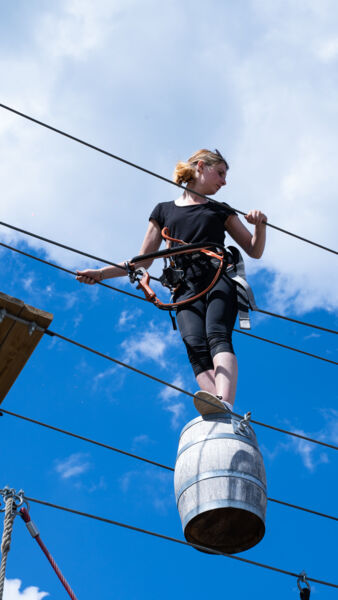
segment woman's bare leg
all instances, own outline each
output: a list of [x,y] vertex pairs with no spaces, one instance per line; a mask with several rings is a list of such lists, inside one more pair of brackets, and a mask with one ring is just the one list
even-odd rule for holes
[[[213,357],[214,369],[215,392],[212,392],[222,397],[222,400],[233,406],[235,399],[237,383],[238,369],[237,360],[235,355],[229,352],[220,352]],[[208,388],[207,391],[211,391]]]
[[214,395],[216,395],[215,379],[215,374],[213,368],[212,370],[208,370],[203,372],[196,376],[196,379],[200,389],[203,390],[207,391]]
[[214,364],[214,370],[205,371],[199,374],[196,378],[200,389],[210,392],[212,394],[220,396],[224,401],[233,406],[235,398],[237,383],[238,369],[236,356],[229,352],[223,352],[216,354],[213,360]]

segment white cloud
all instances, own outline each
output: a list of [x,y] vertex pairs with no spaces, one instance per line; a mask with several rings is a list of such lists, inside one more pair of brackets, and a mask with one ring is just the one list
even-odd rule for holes
[[80,453],[76,453],[71,455],[67,458],[62,460],[56,460],[55,471],[60,475],[61,479],[67,479],[78,476],[84,473],[90,469],[91,465],[89,461],[87,460],[88,454]]
[[179,427],[181,423],[186,411],[186,407],[183,402],[177,402],[166,406],[165,409],[166,410],[172,414],[171,423],[172,428],[175,429]]
[[4,591],[4,595],[3,600],[41,600],[50,595],[46,592],[40,592],[38,587],[30,586],[21,591],[20,590],[22,583],[22,581],[18,579],[5,579]]
[[141,445],[146,445],[154,443],[152,439],[146,434],[141,434],[139,435],[134,437],[133,441],[132,443],[133,447]]
[[118,322],[118,326],[122,329],[127,329],[125,330],[133,329],[137,327],[140,320],[141,314],[142,316],[142,311],[139,309],[135,309],[137,310],[131,311],[133,312],[125,310],[121,312]]
[[317,50],[318,56],[323,62],[327,62],[338,59],[338,38],[336,37],[331,39],[330,39],[321,43]]
[[118,2],[107,2],[102,0],[94,5],[90,0],[68,0],[61,3],[62,9],[59,14],[47,13],[41,18],[37,38],[41,46],[49,51],[53,58],[69,58],[77,60],[83,60],[98,47],[103,47],[107,37],[114,29],[114,21],[120,10]]
[[102,380],[115,374],[117,367],[114,366],[99,373],[94,377],[94,386]]
[[[337,37],[334,24],[338,6],[330,0],[304,2],[253,0],[247,2],[250,30],[237,27],[240,3],[218,7],[218,23],[213,22],[202,5],[186,12],[176,0],[165,7],[165,13],[154,0],[148,0],[145,7],[133,2],[97,2],[73,0],[52,5],[36,14],[28,52],[1,57],[0,76],[7,83],[4,101],[170,177],[176,159],[184,157],[201,145],[211,145],[218,139],[231,164],[227,190],[218,198],[245,210],[256,206],[262,208],[273,223],[333,248],[336,242],[337,139],[333,125],[338,118],[336,67]],[[3,219],[96,254],[122,260],[139,251],[149,212],[156,201],[174,198],[176,191],[161,183],[2,111],[0,120],[1,184]],[[332,278],[333,256],[269,229],[267,249],[262,261],[247,261],[250,273],[265,266],[271,282],[271,291],[266,299],[267,307],[303,313],[319,306],[332,310],[337,306],[337,284]],[[37,241],[29,240],[33,248],[45,247],[49,256],[67,266],[84,266],[91,262]],[[194,31],[193,40],[185,34],[187,24]],[[16,240],[19,234],[6,232],[5,239]],[[152,51],[160,41],[161,53]],[[205,35],[212,25],[213,36]]]
[[138,475],[138,471],[128,471],[121,477],[119,481],[121,489],[124,493],[127,493],[134,478]]
[[[175,430],[181,424],[182,420],[186,413],[186,404],[181,401],[176,401],[172,402],[173,398],[177,398],[181,393],[179,391],[169,387],[165,387],[158,396],[161,398],[163,407],[166,411],[170,412],[172,416],[171,421],[171,425]],[[179,374],[171,383],[176,386],[184,389],[184,380]]]
[[152,323],[150,323],[149,327],[143,331],[139,329],[136,335],[127,339],[122,342],[121,346],[124,351],[124,356],[122,360],[128,362],[141,362],[149,359],[157,362],[160,366],[165,367],[166,365],[166,354],[170,348],[178,343],[178,339],[174,332],[165,326],[157,327]]
[[24,280],[23,278],[22,284],[25,290],[29,292],[31,292],[33,291],[33,287],[35,280],[34,275],[30,275],[32,276],[27,276]]
[[[306,469],[311,472],[315,471],[319,465],[329,463],[329,458],[324,448],[316,444],[300,438],[288,436],[287,441],[276,444],[272,450],[262,445],[263,454],[271,461],[275,460],[279,455],[285,452],[290,452],[299,456]],[[303,430],[290,428],[296,433],[303,436],[334,444],[338,444],[338,411],[331,409],[320,410],[326,422],[323,429],[314,433],[308,433]]]
[[157,512],[164,514],[171,509],[173,500],[173,487],[172,482],[173,474],[163,471],[150,469],[139,471],[130,471],[125,473],[120,479],[120,486],[123,493],[130,495],[136,492],[138,497],[147,498]]
[[325,409],[321,411],[321,412],[324,417],[325,421],[325,426],[319,434],[319,439],[326,442],[338,445],[338,410],[334,409]]
[[[293,437],[290,446],[291,444],[290,450],[299,455],[304,465],[309,471],[313,472],[317,466],[323,463],[328,463],[329,461],[327,454],[323,452],[320,452],[318,457],[318,450],[313,443],[309,442],[305,440],[299,439]],[[299,430],[294,432],[302,435],[306,435],[303,431]]]

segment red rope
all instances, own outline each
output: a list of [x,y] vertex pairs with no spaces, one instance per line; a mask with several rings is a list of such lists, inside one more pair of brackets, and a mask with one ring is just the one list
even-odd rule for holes
[[39,533],[36,527],[32,521],[29,514],[27,509],[24,507],[20,509],[20,515],[26,523],[28,529],[32,536],[37,542],[47,558],[59,579],[69,595],[72,600],[77,600],[77,598],[64,577],[54,559],[42,541]]

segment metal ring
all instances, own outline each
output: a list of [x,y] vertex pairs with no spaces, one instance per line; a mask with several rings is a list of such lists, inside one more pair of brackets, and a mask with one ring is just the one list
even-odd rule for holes
[[309,590],[311,590],[310,584],[309,583],[306,578],[306,574],[305,571],[302,571],[299,575],[297,580],[297,584],[299,591],[303,591],[303,589],[300,584],[300,582],[301,582],[306,585]]
[[[12,489],[6,486],[5,488],[0,490],[0,495],[2,496],[2,500],[4,503],[6,505],[6,501],[8,498],[12,498],[15,504],[15,510],[21,506],[23,504],[24,500],[24,492],[23,490],[19,490],[19,492],[16,492],[15,489]],[[5,512],[6,508],[6,506],[5,507],[0,509],[0,512]]]

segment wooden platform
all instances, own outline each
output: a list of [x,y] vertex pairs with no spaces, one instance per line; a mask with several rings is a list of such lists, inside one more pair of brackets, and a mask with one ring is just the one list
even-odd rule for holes
[[[43,332],[35,330],[30,334],[28,325],[14,320],[6,315],[0,324],[0,404],[10,389],[43,335]],[[0,310],[5,309],[7,313],[14,315],[31,322],[35,322],[40,327],[47,328],[53,319],[53,315],[28,305],[22,301],[7,295],[0,292]]]

